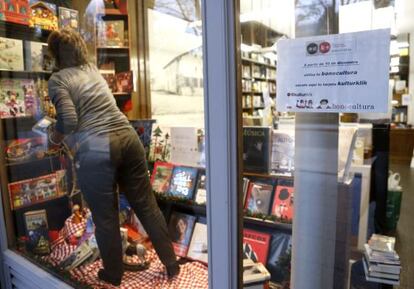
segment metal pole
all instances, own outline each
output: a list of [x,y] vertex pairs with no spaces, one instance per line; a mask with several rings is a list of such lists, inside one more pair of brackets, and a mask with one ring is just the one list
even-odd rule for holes
[[[334,289],[335,251],[338,190],[337,170],[338,166],[338,114],[332,113],[296,113],[295,128],[295,217],[293,224],[293,236],[291,288],[298,289],[316,288],[321,289]],[[322,1],[315,0],[311,1],[302,1],[298,0],[295,8],[296,16],[296,37],[300,37],[333,33],[336,26],[334,21],[335,13],[334,0]],[[305,17],[312,18],[310,11],[319,11],[314,8],[322,8],[318,10],[325,12],[317,17],[313,13],[314,21],[300,22]],[[306,2],[304,6],[301,2]]]

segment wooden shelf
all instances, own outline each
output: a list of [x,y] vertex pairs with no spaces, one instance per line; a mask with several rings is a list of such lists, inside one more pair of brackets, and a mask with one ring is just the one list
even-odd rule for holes
[[97,49],[102,50],[129,50],[129,47],[125,46],[108,46],[106,47],[98,46]]
[[246,176],[254,177],[267,178],[274,178],[289,179],[293,179],[293,175],[289,175],[275,174],[268,174],[260,173],[248,172],[244,172],[243,175]]
[[[257,95],[261,95],[265,92],[260,92],[246,91],[242,91],[243,94],[252,94]],[[274,92],[269,92],[270,95],[276,95],[276,93]]]
[[28,164],[36,163],[41,162],[49,162],[54,160],[59,157],[61,156],[57,155],[51,155],[53,156],[49,156],[39,159],[34,158],[21,161],[19,161],[7,162],[6,166],[8,167],[12,167],[25,166]]
[[35,79],[40,78],[49,79],[52,74],[52,72],[38,72],[22,71],[4,70],[0,70],[0,77],[3,78],[13,78],[28,79],[26,78]]
[[0,21],[0,36],[10,38],[23,40],[36,41],[46,42],[49,35],[51,31],[38,28],[30,27],[25,25],[13,23],[1,20]]
[[132,94],[132,92],[116,92],[112,93],[114,96],[128,96]]
[[242,61],[243,61],[255,64],[260,65],[266,66],[271,68],[276,69],[276,66],[271,64],[261,62],[248,58],[242,57]]
[[249,217],[245,216],[244,219],[244,224],[249,224],[256,225],[262,227],[266,227],[275,230],[280,230],[288,232],[292,232],[292,224],[286,223],[276,222],[268,220],[264,220],[257,218]]

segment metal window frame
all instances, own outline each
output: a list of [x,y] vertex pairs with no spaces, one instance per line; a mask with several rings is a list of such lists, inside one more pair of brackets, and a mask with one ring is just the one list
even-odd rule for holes
[[202,4],[203,24],[203,49],[205,112],[207,171],[207,183],[208,193],[207,210],[209,266],[209,288],[242,288],[242,275],[241,256],[243,216],[241,199],[238,195],[241,172],[240,155],[241,133],[241,101],[237,101],[240,87],[237,82],[240,71],[239,55],[240,37],[238,21],[239,9],[239,0],[203,0]]

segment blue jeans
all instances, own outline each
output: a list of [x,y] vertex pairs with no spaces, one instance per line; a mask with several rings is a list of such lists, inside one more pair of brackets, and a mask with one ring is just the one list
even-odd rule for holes
[[163,264],[168,267],[176,263],[176,258],[169,235],[166,222],[158,206],[149,181],[148,171],[144,148],[137,134],[132,128],[88,137],[80,146],[76,156],[78,181],[83,195],[91,211],[96,228],[95,233],[104,268],[107,274],[115,278],[121,278],[123,274],[122,257],[122,250],[119,221],[119,203],[117,189],[118,184],[120,192],[124,193],[128,201],[147,232],[158,255]]

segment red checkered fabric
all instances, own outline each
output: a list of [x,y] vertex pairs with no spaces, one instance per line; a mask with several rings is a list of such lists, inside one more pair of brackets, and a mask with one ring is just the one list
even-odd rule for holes
[[[206,265],[198,262],[190,262],[180,266],[181,270],[179,275],[171,280],[168,280],[165,269],[154,250],[150,250],[147,254],[146,259],[150,262],[150,266],[148,270],[137,272],[130,272],[126,271],[123,277],[121,286],[115,287],[100,281],[97,277],[98,270],[102,268],[102,262],[100,259],[90,264],[81,266],[69,272],[72,277],[82,283],[88,284],[93,288],[103,288],[107,289],[112,288],[131,289],[135,288],[146,289],[208,289],[208,270]],[[61,231],[61,237],[52,245],[52,253],[43,259],[55,266],[72,253],[77,247],[70,245],[65,242],[68,238],[79,230],[85,228],[85,224],[73,224],[71,217],[65,222],[65,226]],[[134,256],[136,262],[138,257]]]

